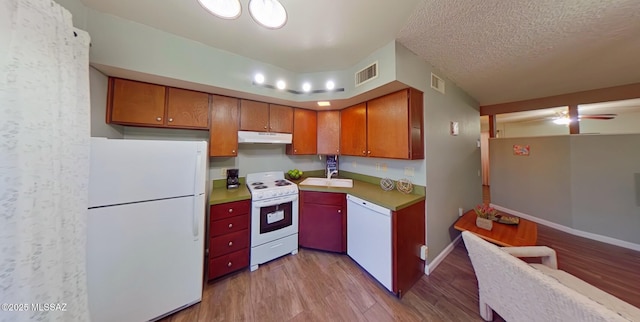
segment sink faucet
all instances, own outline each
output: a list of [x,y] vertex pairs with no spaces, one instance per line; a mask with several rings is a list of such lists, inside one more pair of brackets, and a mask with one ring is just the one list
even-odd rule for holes
[[337,174],[338,172],[338,170],[329,171],[331,170],[328,167],[327,172],[327,180],[330,180],[333,174]]

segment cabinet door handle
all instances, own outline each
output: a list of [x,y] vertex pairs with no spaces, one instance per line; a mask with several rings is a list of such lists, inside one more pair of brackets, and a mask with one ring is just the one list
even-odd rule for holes
[[336,212],[341,213],[341,210],[339,210]]
[[231,241],[229,241],[228,246],[231,247],[233,246],[233,242]]
[[173,118],[169,118],[168,122],[169,120],[169,122],[173,122]]
[[232,266],[232,262],[228,262],[227,266],[230,267]]
[[161,117],[157,117],[156,120],[158,121],[162,121],[162,118]]
[[264,129],[267,129],[267,126],[265,124]]
[[229,230],[230,229],[234,226],[233,225],[231,222],[228,226]]
[[294,153],[297,153],[297,149],[294,149]]
[[236,150],[232,150],[232,153],[236,153]]
[[234,212],[233,211],[233,209],[231,208],[227,211],[230,213]]
[[371,151],[368,151],[368,154],[371,154]]
[[362,153],[363,155],[366,154],[366,151],[363,150]]

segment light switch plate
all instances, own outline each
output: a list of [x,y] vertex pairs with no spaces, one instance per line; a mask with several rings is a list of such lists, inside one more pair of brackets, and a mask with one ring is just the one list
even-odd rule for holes
[[452,121],[451,123],[450,121],[450,131],[451,135],[456,136],[459,134],[459,123],[457,122]]

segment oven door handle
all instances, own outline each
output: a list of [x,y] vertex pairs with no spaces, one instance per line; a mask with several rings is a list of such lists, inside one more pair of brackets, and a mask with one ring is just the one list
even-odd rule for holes
[[295,195],[285,196],[281,197],[273,198],[265,200],[254,201],[252,202],[253,206],[260,207],[273,206],[282,204],[295,201],[299,198],[297,194]]

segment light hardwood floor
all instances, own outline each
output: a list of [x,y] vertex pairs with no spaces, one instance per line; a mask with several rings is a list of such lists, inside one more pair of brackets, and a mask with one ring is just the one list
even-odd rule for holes
[[[295,256],[288,255],[262,266],[255,272],[244,271],[206,284],[202,302],[168,317],[160,321],[371,321],[482,321],[478,313],[478,299],[477,280],[463,244],[461,241],[430,276],[425,276],[400,300],[387,291],[346,255],[303,249]],[[550,246],[557,251],[560,268],[620,298],[635,306],[640,307],[640,253],[578,237],[544,226],[539,226],[538,244]],[[494,321],[503,321],[496,314]]]

